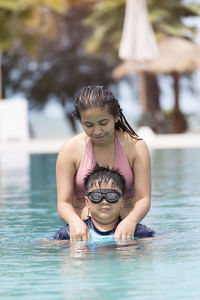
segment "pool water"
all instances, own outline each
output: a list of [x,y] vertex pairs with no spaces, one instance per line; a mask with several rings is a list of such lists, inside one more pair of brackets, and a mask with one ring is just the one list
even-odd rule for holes
[[152,209],[142,223],[162,234],[160,237],[116,242],[108,240],[102,243],[75,243],[70,246],[69,242],[60,243],[46,242],[41,239],[50,236],[64,224],[57,215],[56,206],[56,190],[55,169],[56,155],[36,155],[8,154],[0,156],[0,292],[0,299],[50,299],[54,300],[75,299],[161,299],[200,299],[200,171],[200,149],[182,149],[178,150],[157,150],[152,152]]

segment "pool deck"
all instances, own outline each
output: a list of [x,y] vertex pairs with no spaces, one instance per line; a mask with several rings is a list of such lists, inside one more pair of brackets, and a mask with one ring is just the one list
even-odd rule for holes
[[[28,153],[32,154],[47,153],[58,153],[62,145],[69,137],[65,139],[54,139],[56,138],[48,139],[30,139],[26,141],[8,141],[0,142],[0,154],[7,153]],[[141,135],[146,142],[150,149],[167,149],[190,148],[200,148],[200,133],[185,133],[183,134],[145,134]]]

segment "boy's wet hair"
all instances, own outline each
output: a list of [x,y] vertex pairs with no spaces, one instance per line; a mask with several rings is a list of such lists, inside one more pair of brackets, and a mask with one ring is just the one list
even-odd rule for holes
[[126,182],[124,176],[120,174],[120,172],[116,169],[112,168],[111,170],[109,167],[102,167],[98,165],[96,165],[94,169],[87,174],[84,179],[84,184],[85,194],[94,186],[95,186],[97,183],[100,188],[102,184],[107,184],[110,180],[113,187],[118,187],[124,196],[126,188]]
[[81,111],[82,111],[93,108],[98,108],[103,109],[107,108],[109,113],[114,117],[118,117],[118,121],[115,124],[115,129],[118,130],[127,132],[130,136],[135,138],[139,140],[140,139],[137,134],[132,128],[126,119],[123,113],[118,101],[110,90],[106,89],[104,86],[100,86],[96,85],[97,86],[89,86],[82,89],[76,97],[75,101],[75,105],[73,115],[76,118],[81,121]]

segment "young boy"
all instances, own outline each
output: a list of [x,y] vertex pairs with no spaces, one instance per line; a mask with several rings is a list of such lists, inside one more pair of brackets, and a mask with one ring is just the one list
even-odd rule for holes
[[[98,237],[114,235],[115,230],[118,224],[121,222],[120,211],[124,204],[123,196],[125,192],[126,185],[124,177],[116,170],[105,167],[96,166],[94,170],[89,173],[84,179],[85,195],[85,199],[89,214],[90,213],[91,217],[84,221],[88,227],[90,232],[90,239],[92,240]],[[146,237],[150,237],[154,236],[155,232],[146,226],[141,224],[137,224],[135,230],[134,237],[139,238]],[[55,233],[53,237],[54,240],[70,240],[70,235],[69,226],[68,224],[62,228]]]

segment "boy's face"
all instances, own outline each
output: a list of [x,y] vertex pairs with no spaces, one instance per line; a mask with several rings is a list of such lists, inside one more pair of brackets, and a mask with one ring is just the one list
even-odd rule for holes
[[[106,225],[113,222],[119,217],[120,211],[124,204],[124,201],[122,197],[116,202],[114,203],[109,203],[103,196],[103,199],[98,203],[94,203],[86,196],[85,198],[86,204],[90,210],[91,214],[91,217],[97,222],[101,224],[105,224]],[[111,181],[107,182],[109,183],[102,183],[100,187],[99,187],[98,183],[94,184],[90,190],[89,189],[88,193],[93,191],[94,190],[100,190],[98,191],[105,190],[115,190],[121,193],[121,190],[116,186],[112,186]]]

